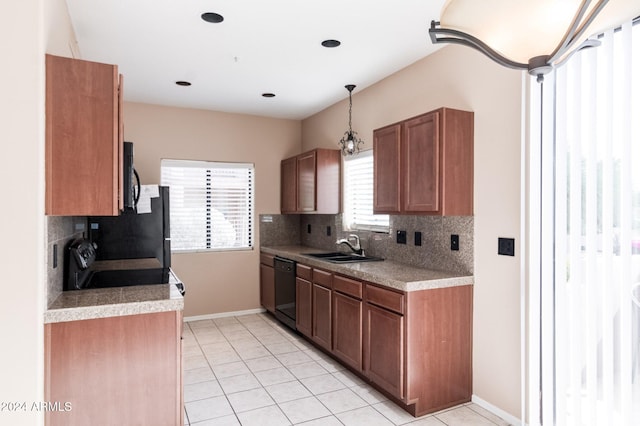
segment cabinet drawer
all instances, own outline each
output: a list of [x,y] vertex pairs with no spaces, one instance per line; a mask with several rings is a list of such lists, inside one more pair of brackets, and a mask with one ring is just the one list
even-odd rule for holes
[[335,275],[333,282],[333,288],[334,290],[354,297],[362,300],[362,282],[351,279],[343,276]]
[[332,288],[332,274],[323,270],[313,269],[313,281],[314,283],[330,289]]
[[296,269],[296,273],[297,277],[299,277],[308,281],[312,281],[312,268],[308,266],[298,263],[297,264]]
[[261,253],[260,256],[260,263],[265,265],[273,267],[274,263],[274,255],[263,253]]
[[366,296],[367,302],[390,310],[404,315],[404,294],[395,292],[371,285],[366,285]]

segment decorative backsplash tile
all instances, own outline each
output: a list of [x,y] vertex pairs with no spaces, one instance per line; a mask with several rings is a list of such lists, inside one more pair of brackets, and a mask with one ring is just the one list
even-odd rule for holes
[[[81,217],[47,216],[47,307],[63,292],[64,268],[65,247],[71,240],[81,237],[86,228],[86,218]],[[57,266],[53,268],[54,249],[54,245],[57,245]]]
[[270,246],[289,245],[296,245],[300,244],[300,215],[263,214],[259,216],[259,235],[260,245]]
[[[267,224],[261,223],[261,245],[272,245],[300,244],[327,250],[349,251],[347,246],[335,244],[338,239],[345,238],[350,234],[358,234],[366,254],[380,257],[411,265],[432,269],[473,274],[473,252],[474,218],[470,216],[453,216],[449,217],[427,216],[408,216],[402,215],[390,216],[390,226],[391,230],[389,234],[366,231],[344,232],[342,224],[342,215],[271,215],[274,222]],[[396,234],[398,230],[406,231],[407,244],[396,244]],[[457,251],[451,250],[451,234],[458,235],[459,247]],[[420,232],[422,245],[418,246],[414,245],[415,232]],[[263,239],[263,228],[265,228],[269,238]],[[295,224],[298,223],[297,235],[299,239],[295,240],[296,233]]]

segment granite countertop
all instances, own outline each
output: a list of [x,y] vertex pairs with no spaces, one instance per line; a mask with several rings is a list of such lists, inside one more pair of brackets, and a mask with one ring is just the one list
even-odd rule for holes
[[416,267],[389,260],[340,264],[332,263],[308,256],[305,254],[327,252],[329,250],[295,245],[293,246],[264,246],[260,248],[262,252],[287,258],[307,265],[342,274],[406,292],[465,285],[470,285],[474,283],[474,277],[470,275],[463,275],[456,273]]
[[[59,296],[54,301],[44,313],[44,323],[51,323],[150,313],[183,310],[184,306],[184,298],[176,285],[179,281],[172,270],[169,279],[169,283],[161,284],[65,291]],[[134,260],[124,261],[107,261],[95,262],[94,270],[129,269],[144,269],[156,267],[160,264],[152,260],[142,259],[138,261]]]

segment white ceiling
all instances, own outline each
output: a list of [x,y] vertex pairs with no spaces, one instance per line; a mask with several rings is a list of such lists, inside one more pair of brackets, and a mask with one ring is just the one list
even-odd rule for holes
[[[305,118],[347,97],[346,84],[356,84],[355,93],[435,51],[427,33],[431,20],[438,20],[444,0],[112,0],[67,0],[82,59],[117,64],[124,77],[124,100],[129,101],[294,119]],[[207,23],[199,17],[206,12],[220,13],[225,20],[218,24]],[[343,44],[336,48],[324,48],[320,43],[326,39],[338,39]],[[174,83],[180,79],[193,83],[191,87],[180,87]],[[276,93],[275,98],[262,98],[264,92]]]

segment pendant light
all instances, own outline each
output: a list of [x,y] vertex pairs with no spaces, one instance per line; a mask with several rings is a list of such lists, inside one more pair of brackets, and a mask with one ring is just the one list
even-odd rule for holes
[[595,32],[617,24],[621,16],[632,16],[640,8],[638,0],[611,0],[611,4],[606,7],[610,0],[538,0],[534,1],[516,0],[449,0],[442,9],[440,21],[432,21],[429,32],[432,43],[452,43],[471,47],[481,52],[499,64],[509,68],[526,70],[541,82],[544,75],[562,64],[579,49],[598,46],[600,42],[596,39],[585,39]]
[[344,135],[339,142],[339,145],[341,149],[343,156],[347,156],[357,154],[360,152],[360,145],[364,144],[363,140],[357,137],[357,132],[352,130],[352,92],[356,86],[351,84],[345,86],[349,93],[349,112],[348,131],[346,131]]

